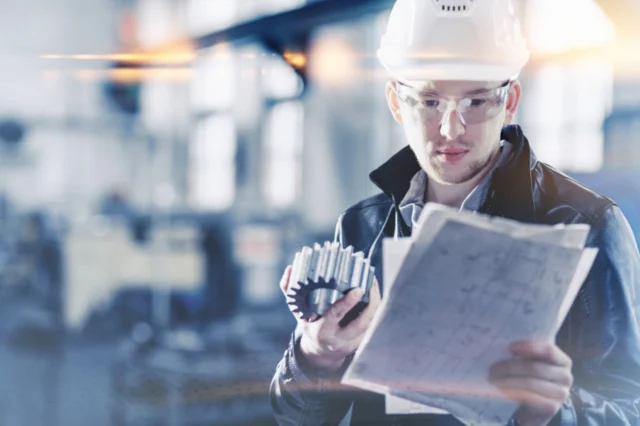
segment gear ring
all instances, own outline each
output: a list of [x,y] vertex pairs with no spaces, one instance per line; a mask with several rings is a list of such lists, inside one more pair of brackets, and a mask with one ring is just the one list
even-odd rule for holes
[[338,242],[331,243],[325,242],[323,246],[315,244],[313,248],[305,247],[297,253],[294,260],[287,293],[287,303],[293,314],[301,319],[309,320],[314,315],[321,316],[336,302],[354,288],[362,288],[364,295],[359,305],[362,309],[369,302],[369,290],[374,278],[374,268],[370,266],[370,260],[365,258],[362,252],[353,253],[353,247],[341,248]]
[[313,314],[321,315],[325,312],[318,312],[309,301],[313,293],[322,290],[331,292],[333,298],[336,298],[336,301],[343,297],[344,294],[338,290],[338,286],[336,280],[332,279],[327,282],[322,277],[317,281],[312,281],[308,280],[304,283],[297,281],[287,294],[287,302],[292,312],[302,319],[307,319],[311,318]]

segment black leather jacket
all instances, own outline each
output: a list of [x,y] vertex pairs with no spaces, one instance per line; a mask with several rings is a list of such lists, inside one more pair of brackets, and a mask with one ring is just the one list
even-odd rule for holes
[[[502,138],[513,144],[510,161],[494,173],[487,196],[480,208],[481,212],[531,223],[551,224],[566,223],[586,223],[592,226],[587,245],[600,249],[592,269],[557,336],[556,342],[573,360],[574,385],[570,397],[553,421],[551,425],[610,426],[640,424],[640,255],[630,227],[620,210],[612,201],[593,192],[547,165],[537,161],[519,126],[510,126],[503,129]],[[438,426],[461,425],[453,416],[435,415],[386,415],[384,397],[373,393],[339,387],[340,374],[329,376],[303,365],[303,360],[297,354],[298,334],[294,333],[291,343],[273,378],[270,397],[275,416],[280,425],[323,425],[338,424],[353,404],[351,425],[431,425]],[[378,280],[382,285],[381,236],[409,235],[411,230],[403,221],[397,206],[407,192],[411,178],[420,168],[411,150],[407,146],[369,176],[383,193],[360,202],[344,212],[338,224],[339,237],[344,246],[351,245],[367,254],[373,246],[372,259]]]

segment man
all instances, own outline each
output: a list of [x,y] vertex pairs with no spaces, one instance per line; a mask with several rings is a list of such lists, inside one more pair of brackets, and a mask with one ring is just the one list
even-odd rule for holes
[[[514,342],[511,347],[512,357],[494,365],[486,375],[508,397],[522,403],[510,423],[523,426],[564,425],[640,425],[640,329],[638,321],[638,291],[640,280],[640,255],[626,219],[614,203],[584,187],[536,159],[521,129],[511,124],[521,98],[521,87],[516,78],[529,57],[509,0],[458,1],[432,0],[397,0],[378,56],[394,78],[386,84],[386,96],[393,118],[403,126],[409,145],[372,173],[370,178],[383,192],[346,210],[338,222],[338,237],[344,246],[351,245],[371,256],[379,285],[373,286],[370,305],[353,321],[343,328],[337,324],[363,295],[352,291],[317,321],[300,321],[272,383],[271,400],[276,418],[281,425],[338,425],[352,406],[351,425],[460,425],[452,416],[437,414],[385,415],[385,396],[340,386],[340,380],[373,317],[383,292],[381,256],[382,237],[409,236],[425,202],[433,202],[530,223],[585,223],[592,226],[587,244],[599,249],[597,259],[554,342]],[[280,287],[286,292],[290,268],[286,270]]]

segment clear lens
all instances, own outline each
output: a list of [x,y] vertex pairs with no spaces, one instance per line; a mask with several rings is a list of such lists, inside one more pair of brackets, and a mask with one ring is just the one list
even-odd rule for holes
[[507,81],[503,86],[470,96],[463,98],[445,98],[429,96],[424,96],[405,86],[400,86],[396,88],[399,99],[411,107],[421,109],[424,113],[424,118],[430,122],[440,122],[446,112],[452,109],[457,110],[465,124],[477,124],[488,120],[498,115],[502,108],[509,89],[509,84]]

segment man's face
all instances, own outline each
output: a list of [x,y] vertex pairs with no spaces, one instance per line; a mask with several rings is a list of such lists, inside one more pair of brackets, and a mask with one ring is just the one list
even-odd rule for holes
[[387,98],[395,119],[403,125],[407,139],[421,166],[430,178],[444,184],[456,184],[469,181],[487,169],[494,159],[500,144],[500,133],[503,126],[510,123],[516,110],[520,94],[520,85],[516,82],[486,82],[436,81],[409,85],[391,82],[387,83]]

